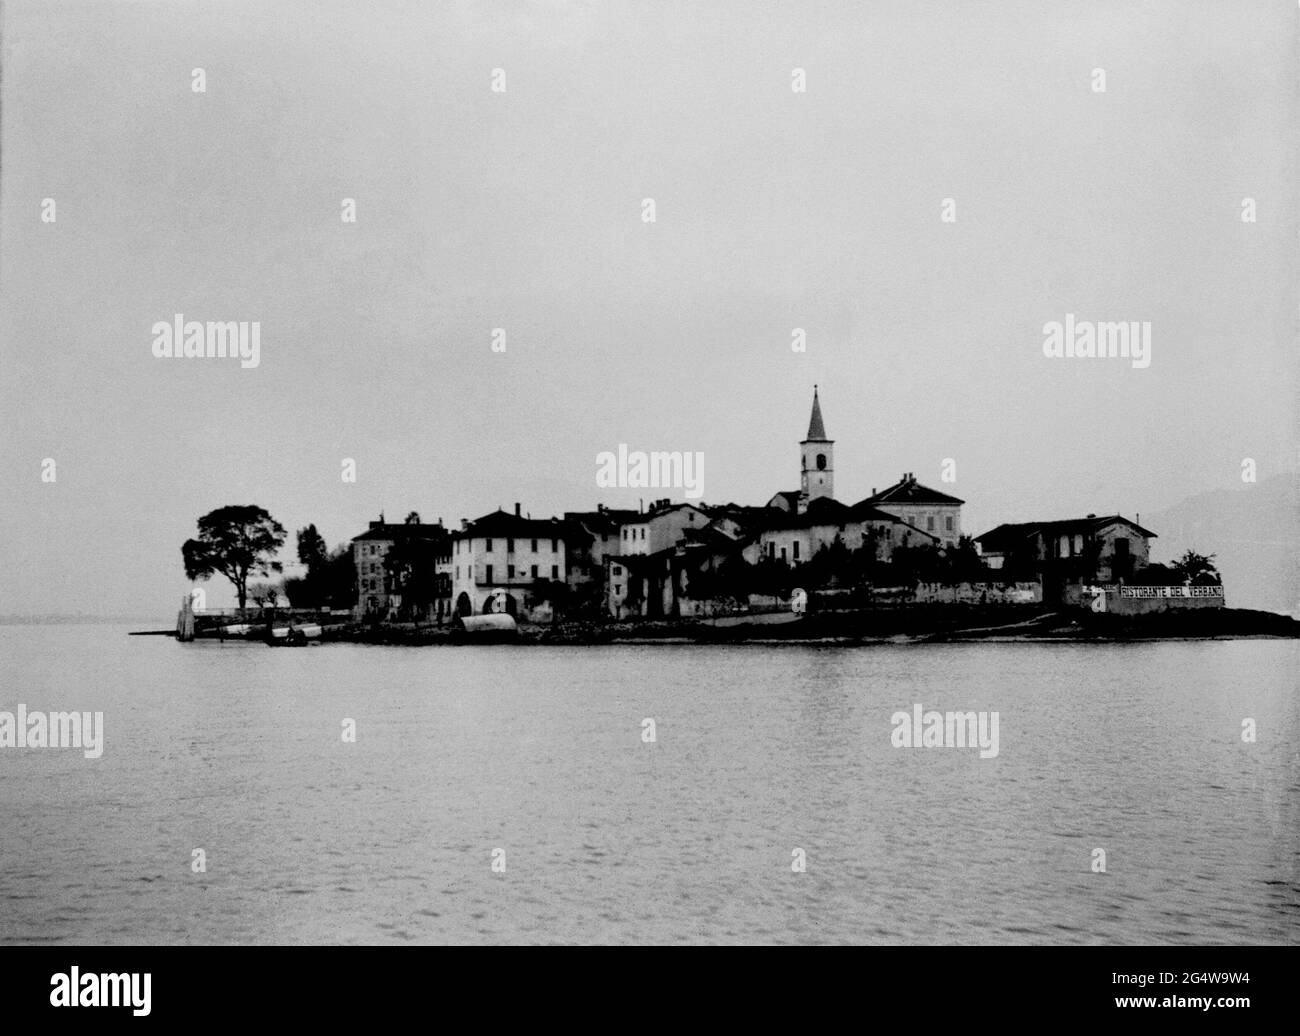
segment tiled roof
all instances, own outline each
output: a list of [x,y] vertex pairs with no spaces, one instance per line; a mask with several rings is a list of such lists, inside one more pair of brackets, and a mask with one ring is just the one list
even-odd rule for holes
[[1120,515],[1110,515],[1053,521],[1003,524],[973,539],[988,551],[998,552],[1014,546],[1030,537],[1041,533],[1047,536],[1072,535],[1079,533],[1093,533],[1111,524],[1122,523],[1132,527],[1138,534],[1147,538],[1157,538],[1157,534]]
[[455,538],[462,539],[474,537],[559,538],[571,531],[570,526],[557,518],[543,519],[530,519],[499,509],[471,522],[468,529],[454,533]]
[[725,549],[731,549],[736,547],[737,541],[712,526],[707,526],[702,528],[687,528],[683,530],[681,543],[691,546],[707,546]]
[[608,531],[616,529],[635,520],[641,516],[639,511],[628,509],[605,509],[594,511],[564,512],[564,519],[568,522],[577,522],[591,529]]
[[865,500],[853,505],[850,509],[850,514],[854,521],[895,523],[902,524],[909,524],[899,516],[889,513],[876,507]]
[[632,517],[621,524],[633,524],[644,521],[677,511],[683,508],[690,507],[705,514],[709,514],[707,510],[700,505],[685,501],[670,503],[651,507],[647,512],[632,512]]
[[729,518],[744,528],[765,528],[768,523],[787,514],[782,509],[764,505],[741,505],[730,503],[711,508],[712,517],[716,520],[720,518]]
[[423,539],[436,540],[446,538],[449,533],[442,524],[386,523],[381,525],[374,525],[365,532],[352,538],[354,542],[360,540],[378,540]]
[[859,503],[873,505],[893,503],[918,504],[964,504],[963,500],[942,493],[918,483],[913,476],[905,476],[900,481],[880,492],[866,498]]
[[783,529],[806,528],[817,525],[835,525],[844,524],[851,520],[849,507],[829,497],[820,497],[810,501],[805,513],[786,512],[776,508],[770,509],[771,515],[763,527],[769,529]]

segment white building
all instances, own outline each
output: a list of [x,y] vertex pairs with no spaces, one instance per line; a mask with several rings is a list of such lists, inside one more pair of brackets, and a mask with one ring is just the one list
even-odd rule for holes
[[897,516],[916,528],[933,535],[943,547],[954,547],[962,536],[960,510],[964,501],[919,484],[914,474],[909,471],[895,484],[878,493],[873,489],[872,494],[856,506],[871,506]]
[[567,524],[557,519],[531,519],[520,514],[520,506],[516,503],[513,515],[500,509],[471,522],[463,521],[461,530],[452,534],[451,567],[453,612],[460,615],[485,613],[493,591],[500,589],[506,593],[506,611],[528,621],[546,621],[552,618],[554,601],[549,595],[567,583]]
[[612,552],[618,555],[641,555],[652,554],[676,545],[688,529],[702,529],[710,523],[710,516],[700,508],[688,503],[673,504],[667,499],[654,502],[650,511],[632,518],[625,519],[621,526],[618,551]]

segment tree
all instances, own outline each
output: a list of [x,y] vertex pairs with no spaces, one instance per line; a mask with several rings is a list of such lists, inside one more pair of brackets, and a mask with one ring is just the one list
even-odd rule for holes
[[552,580],[545,578],[538,578],[533,581],[531,588],[531,595],[534,603],[539,604],[550,601],[552,608],[552,622],[557,621],[560,614],[566,610],[570,597],[567,583],[560,580]]
[[821,588],[846,584],[851,579],[850,564],[850,554],[838,533],[829,544],[822,545],[805,564],[797,568],[798,577],[796,581],[805,589]]
[[751,592],[766,596],[787,597],[796,585],[796,573],[789,565],[774,557],[763,555],[751,569]]
[[1202,555],[1189,549],[1171,566],[1174,573],[1184,581],[1199,585],[1217,585],[1222,581],[1214,563],[1215,555]]
[[413,510],[406,515],[405,524],[412,525],[412,524],[416,525],[421,524],[421,519],[419,513]]
[[356,602],[358,593],[356,565],[351,546],[345,543],[339,545],[329,557],[324,569],[323,584],[324,604],[332,608],[351,608]]
[[411,537],[402,537],[395,542],[384,557],[384,566],[392,591],[401,595],[403,612],[418,614],[437,600],[437,579],[435,551],[431,543]]
[[303,608],[316,607],[319,603],[312,589],[304,577],[291,577],[285,577],[282,583],[283,592],[290,607],[297,608]]
[[278,604],[280,593],[278,588],[269,584],[256,584],[249,587],[248,594],[250,599],[260,608],[275,608]]
[[1182,576],[1166,565],[1159,563],[1152,563],[1134,572],[1128,581],[1134,585],[1150,585],[1157,586],[1181,584],[1183,580]]
[[324,539],[313,524],[297,531],[297,554],[299,562],[307,568],[309,573],[317,569],[327,561],[328,555],[328,549]]
[[939,582],[942,562],[937,549],[931,544],[915,546],[904,544],[894,550],[891,565],[894,578],[902,585],[914,585],[918,582]]
[[990,573],[970,536],[962,535],[955,547],[949,548],[945,556],[944,563],[947,579],[953,583],[965,582],[973,583],[989,581]]
[[307,569],[304,577],[284,581],[284,590],[296,607],[320,607],[326,603],[328,596],[331,555],[324,538],[313,524],[297,531],[297,553],[299,561]]
[[181,546],[185,573],[190,580],[205,580],[214,575],[223,575],[234,584],[241,612],[247,605],[249,576],[265,577],[282,571],[282,564],[272,559],[285,542],[286,531],[263,509],[253,505],[230,505],[212,511],[197,520],[198,537],[187,541]]

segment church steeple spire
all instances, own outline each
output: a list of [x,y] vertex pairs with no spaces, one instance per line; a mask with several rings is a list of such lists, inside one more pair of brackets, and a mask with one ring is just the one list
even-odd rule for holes
[[829,441],[826,436],[819,400],[817,385],[814,385],[814,395],[808,432],[805,441]]
[[827,438],[816,384],[807,437],[801,444],[801,474],[798,513],[803,513],[811,501],[822,497],[833,498],[833,441]]

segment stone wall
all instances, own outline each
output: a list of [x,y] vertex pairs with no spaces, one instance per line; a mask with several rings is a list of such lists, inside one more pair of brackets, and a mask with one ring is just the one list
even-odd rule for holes
[[1145,586],[1108,584],[1076,585],[1065,587],[1064,603],[1101,612],[1128,615],[1177,610],[1226,607],[1222,586]]
[[1035,581],[1014,583],[966,582],[956,584],[918,583],[913,599],[918,603],[976,604],[1034,604],[1042,602],[1042,584]]

